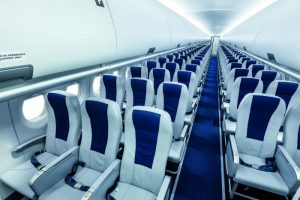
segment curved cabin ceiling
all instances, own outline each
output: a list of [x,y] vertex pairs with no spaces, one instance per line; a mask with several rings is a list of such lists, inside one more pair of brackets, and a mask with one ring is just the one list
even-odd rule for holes
[[201,29],[207,33],[211,35],[222,35],[227,32],[231,30],[249,18],[262,10],[272,4],[278,0],[158,0],[163,4],[186,18]]

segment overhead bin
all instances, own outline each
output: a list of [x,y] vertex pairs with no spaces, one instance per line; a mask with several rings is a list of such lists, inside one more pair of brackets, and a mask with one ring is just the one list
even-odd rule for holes
[[[263,11],[252,17],[231,31],[227,33],[222,37],[223,41],[230,42],[243,50],[244,46],[248,51],[265,58],[267,58],[267,53],[275,54],[275,58],[278,63],[283,63],[288,66],[293,67],[297,70],[296,67],[300,65],[300,61],[299,56],[295,56],[300,50],[299,42],[295,39],[299,38],[300,29],[297,25],[299,20],[299,11],[300,1],[286,0],[288,1],[278,1]],[[288,14],[279,14],[287,10]]]
[[[33,77],[41,76],[97,64],[111,60],[115,57],[116,45],[116,39],[113,25],[107,5],[102,7],[96,5],[95,1],[77,0],[79,1],[68,0],[60,1],[62,0],[41,1],[37,0],[19,1],[14,1],[6,0],[1,3],[0,12],[0,18],[3,19],[1,23],[0,52],[0,57],[4,55],[10,59],[0,59],[0,68],[30,64],[34,66],[33,73]],[[20,54],[20,56],[12,56],[16,54]]]
[[160,12],[162,5],[158,1],[148,0],[140,0],[136,1],[128,0],[109,0],[108,3],[116,29],[117,39],[117,57],[122,58],[144,54],[146,54],[150,48],[154,47],[156,52],[159,51],[165,50],[170,48],[170,33],[166,18],[165,17],[163,12]]
[[47,1],[29,0],[25,2],[18,2],[6,0],[0,10],[0,16],[3,21],[1,25],[0,52],[0,69],[25,65],[33,65],[33,78],[37,77],[99,64],[115,60],[146,54],[150,48],[155,48],[155,52],[161,51],[173,48],[180,44],[183,46],[192,42],[191,38],[194,37],[202,38],[193,31],[193,25],[157,1],[149,0],[124,0],[120,1],[116,0],[103,0],[103,6],[94,1],[90,1],[80,0],[76,1],[66,0],[62,1],[58,0]]

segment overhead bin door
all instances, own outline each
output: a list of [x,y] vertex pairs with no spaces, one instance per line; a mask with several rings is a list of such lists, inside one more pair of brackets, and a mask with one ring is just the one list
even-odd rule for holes
[[122,58],[139,55],[146,54],[150,48],[155,47],[155,52],[163,50],[170,48],[170,33],[166,18],[164,14],[160,10],[162,5],[158,2],[153,0],[138,0],[134,1],[130,0],[109,0],[108,2],[109,6],[116,29],[117,35],[117,57]]
[[98,6],[95,1],[91,0],[49,0],[45,1],[35,0],[18,1],[12,0],[5,0],[1,2],[0,11],[1,24],[0,51],[0,69],[7,67],[28,64],[33,65],[33,77],[45,75],[54,73],[102,63],[114,59],[116,48],[116,41],[115,32],[107,5],[106,0],[103,1],[104,7]]

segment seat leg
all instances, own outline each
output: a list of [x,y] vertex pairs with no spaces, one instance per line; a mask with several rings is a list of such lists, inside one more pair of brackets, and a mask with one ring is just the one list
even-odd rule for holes
[[234,184],[230,192],[230,199],[233,199],[235,192],[237,188],[238,184],[237,182],[234,182]]

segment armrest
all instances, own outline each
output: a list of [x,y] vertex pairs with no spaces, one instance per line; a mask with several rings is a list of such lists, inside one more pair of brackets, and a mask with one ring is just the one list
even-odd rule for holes
[[156,199],[157,200],[163,200],[168,199],[169,192],[171,180],[171,177],[169,176],[165,176],[165,177],[161,186],[160,190]]
[[108,189],[109,189],[113,186],[117,179],[120,173],[120,169],[121,161],[119,160],[115,160],[104,172],[89,189],[84,195],[82,198],[82,200],[88,200],[101,199],[105,199]]
[[233,135],[230,135],[226,151],[226,160],[227,172],[230,177],[233,177],[235,175],[239,165],[239,155],[235,139]]
[[73,166],[76,161],[78,161],[79,155],[79,148],[80,147],[76,146],[70,149],[58,157],[43,168],[34,175],[31,179],[29,183],[30,186],[34,192],[38,195],[40,195],[56,183],[60,181],[62,179],[69,173],[70,173]]
[[290,193],[293,193],[300,185],[300,170],[299,168],[292,158],[288,153],[283,146],[279,145],[278,145],[275,157],[277,166],[281,176],[287,184],[290,190]]
[[39,136],[32,139],[23,143],[24,144],[21,144],[15,148],[13,149],[12,153],[18,153],[26,149],[35,144],[41,143],[40,142],[45,140],[46,136],[46,134]]
[[188,125],[184,125],[184,126],[181,133],[180,138],[183,139],[186,137],[188,130]]
[[191,107],[193,111],[194,110],[196,106],[196,103],[197,99],[193,99]]
[[293,200],[299,200],[300,198],[300,187],[299,187],[296,192],[292,199]]

